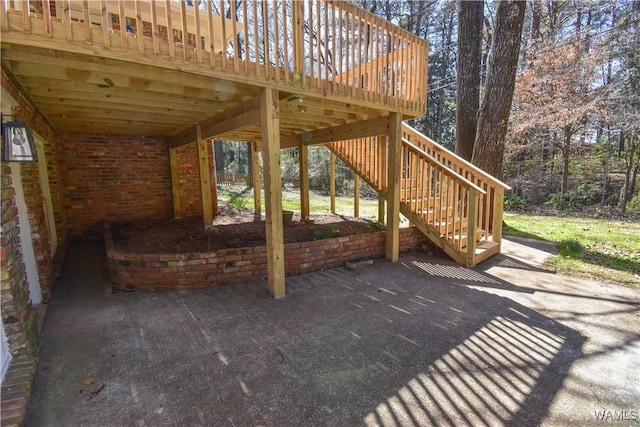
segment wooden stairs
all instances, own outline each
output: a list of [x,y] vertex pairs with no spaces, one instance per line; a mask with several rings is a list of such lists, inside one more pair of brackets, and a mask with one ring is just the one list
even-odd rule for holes
[[[400,190],[400,213],[457,262],[471,267],[500,252],[502,233],[502,224],[504,193],[508,186],[407,125],[403,123]],[[329,148],[383,197],[387,198],[388,173],[387,168],[388,139],[385,135],[330,143]]]

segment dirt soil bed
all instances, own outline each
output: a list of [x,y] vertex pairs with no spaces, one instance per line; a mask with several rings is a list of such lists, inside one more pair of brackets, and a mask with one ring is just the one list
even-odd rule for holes
[[[214,220],[210,231],[203,230],[202,219],[198,217],[176,220],[142,220],[114,223],[110,225],[116,250],[138,253],[167,253],[208,252],[224,249],[266,245],[264,217],[256,217],[252,211],[240,211],[228,205],[221,205],[219,209],[220,213]],[[285,243],[301,242],[373,232],[383,230],[378,224],[364,219],[345,217],[329,213],[312,213],[313,224],[301,222],[299,214],[294,212],[293,224],[284,226],[284,237]]]

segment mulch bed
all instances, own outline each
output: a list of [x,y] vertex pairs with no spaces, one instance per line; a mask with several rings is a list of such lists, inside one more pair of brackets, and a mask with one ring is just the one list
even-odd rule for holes
[[[223,249],[261,246],[266,244],[264,217],[256,217],[252,211],[240,211],[226,204],[219,207],[219,213],[214,220],[211,229],[205,231],[200,217],[172,220],[140,220],[110,224],[116,250],[137,253],[165,253],[210,252]],[[313,224],[300,222],[299,214],[294,213],[293,223],[284,227],[284,243],[302,242],[356,234],[368,233],[382,230],[379,224],[364,219],[345,217],[329,213],[312,213]]]

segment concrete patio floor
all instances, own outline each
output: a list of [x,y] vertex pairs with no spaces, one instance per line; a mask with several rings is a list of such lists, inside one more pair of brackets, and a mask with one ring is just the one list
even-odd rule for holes
[[72,244],[61,281],[49,306],[42,333],[40,361],[27,418],[27,426],[200,426],[289,426],[556,425],[637,425],[640,418],[640,293],[636,290],[551,274],[537,267],[548,253],[513,242],[505,242],[505,253],[472,270],[417,253],[403,255],[398,263],[379,261],[357,272],[341,268],[287,278],[287,298],[275,301],[267,296],[266,283],[253,283],[213,289],[163,293],[111,293],[107,279],[103,248],[97,243]]

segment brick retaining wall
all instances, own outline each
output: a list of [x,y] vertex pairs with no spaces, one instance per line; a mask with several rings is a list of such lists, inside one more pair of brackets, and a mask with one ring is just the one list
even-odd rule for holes
[[[265,280],[267,275],[266,247],[262,246],[221,250],[213,252],[168,254],[138,254],[122,252],[115,249],[109,224],[105,224],[105,241],[110,278],[115,289],[126,290],[151,290],[156,291],[193,289],[255,281]],[[385,256],[385,232],[379,232],[346,236],[306,242],[285,244],[285,271],[287,275],[292,275],[341,266],[350,261],[366,258],[379,258]],[[429,243],[426,237],[415,228],[400,229],[400,251],[405,252]]]

